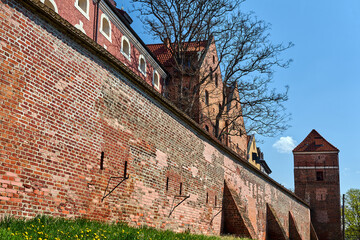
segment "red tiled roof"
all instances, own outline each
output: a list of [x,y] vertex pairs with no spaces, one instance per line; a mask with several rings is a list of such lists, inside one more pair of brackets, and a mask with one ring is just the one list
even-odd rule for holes
[[309,134],[293,151],[294,152],[317,152],[332,151],[336,151],[338,152],[339,150],[331,144],[324,138],[315,130],[313,129]]
[[[170,51],[166,46],[167,45],[160,43],[162,44],[151,44],[147,45],[148,49],[155,55],[161,64],[166,67],[170,67],[174,65],[174,59],[173,61],[172,55]],[[184,43],[186,44],[185,48],[187,49],[187,52],[198,51],[203,50],[206,46],[207,45],[207,41],[198,41],[200,42],[196,42]]]

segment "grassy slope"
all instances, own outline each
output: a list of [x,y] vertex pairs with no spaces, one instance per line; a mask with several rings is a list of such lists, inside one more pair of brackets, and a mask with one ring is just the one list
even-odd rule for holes
[[240,240],[240,238],[226,237],[195,235],[184,233],[176,233],[169,231],[161,231],[150,228],[133,228],[123,224],[108,224],[99,222],[80,219],[76,220],[69,220],[58,218],[54,218],[42,216],[27,221],[11,218],[4,218],[0,223],[0,240],[13,239],[34,239],[38,240],[53,239],[57,240],[64,239],[69,239],[73,240],[80,239],[117,239],[131,240],[135,239],[152,240],[159,239],[166,240],[170,239],[205,240]]

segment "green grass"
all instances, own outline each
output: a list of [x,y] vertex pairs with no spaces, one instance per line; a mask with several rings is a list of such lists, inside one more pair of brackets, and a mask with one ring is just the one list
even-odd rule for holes
[[189,240],[240,240],[240,238],[211,236],[197,235],[186,233],[176,233],[169,231],[161,231],[151,228],[144,227],[138,228],[130,227],[122,223],[112,224],[108,224],[100,222],[81,219],[73,220],[68,220],[61,218],[54,218],[45,216],[41,216],[30,220],[17,219],[10,217],[3,218],[0,222],[0,240],[12,239],[18,240],[17,239],[56,240],[69,239],[73,240],[80,239],[89,239],[93,240],[102,239],[131,240],[135,239],[152,240],[167,240],[176,239],[180,240],[184,239]]

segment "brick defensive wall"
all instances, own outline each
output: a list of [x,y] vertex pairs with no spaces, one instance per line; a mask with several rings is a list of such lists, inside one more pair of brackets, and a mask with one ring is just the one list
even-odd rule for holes
[[45,214],[64,217],[78,217],[108,221],[123,221],[135,226],[145,225],[161,229],[169,229],[181,232],[189,229],[192,233],[217,234],[228,233],[259,239],[298,239],[309,240],[311,234],[310,209],[306,203],[213,138],[135,74],[120,61],[38,0],[0,0],[0,149],[0,216],[11,214],[18,217],[32,217],[38,214]]

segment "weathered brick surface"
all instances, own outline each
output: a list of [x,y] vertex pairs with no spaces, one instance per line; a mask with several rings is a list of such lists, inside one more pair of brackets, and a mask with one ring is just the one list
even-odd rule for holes
[[[295,194],[300,197],[309,204],[312,210],[311,213],[312,221],[316,232],[320,240],[342,239],[341,238],[340,188],[338,162],[338,153],[319,153],[315,152],[311,154],[295,154],[294,159],[295,167],[304,167],[309,169],[294,169],[295,185]],[[317,172],[323,172],[323,180],[319,181],[317,179]]]
[[[224,179],[237,197],[235,202],[243,219],[247,219],[254,229],[258,239],[266,239],[266,203],[271,204],[283,228],[288,236],[289,223],[288,214],[292,212],[302,239],[308,240],[310,236],[310,212],[307,206],[286,190],[245,162],[237,158],[228,150],[206,136],[199,127],[192,125],[177,111],[169,108],[165,102],[151,94],[134,78],[90,51],[67,34],[58,30],[58,26],[46,22],[35,13],[22,5],[20,1],[10,0],[0,0],[0,81],[1,86],[0,117],[0,215],[11,214],[21,217],[29,217],[41,214],[69,217],[80,217],[103,220],[124,221],[132,225],[145,225],[178,231],[190,230],[198,233],[221,234],[222,214],[217,215],[223,199]],[[123,177],[126,163],[129,178],[102,201],[103,196],[110,177]],[[191,195],[168,216],[170,212],[183,198],[174,196],[179,194],[182,185],[181,195]],[[111,179],[109,189],[113,188],[121,179]],[[100,159],[104,151],[104,169],[100,170]]]

